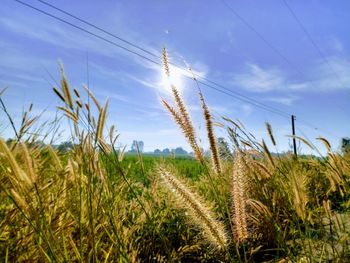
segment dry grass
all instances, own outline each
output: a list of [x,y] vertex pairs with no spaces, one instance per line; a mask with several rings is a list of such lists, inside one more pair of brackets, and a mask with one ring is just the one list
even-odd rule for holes
[[218,148],[216,140],[213,129],[212,117],[209,110],[207,105],[205,102],[203,95],[201,91],[199,91],[200,100],[202,105],[203,113],[206,124],[207,134],[208,139],[211,152],[212,163],[216,173],[219,174],[221,173],[221,162],[219,157]]
[[203,236],[217,249],[222,250],[226,248],[227,244],[227,239],[224,225],[216,219],[211,210],[205,202],[199,195],[189,189],[189,187],[178,179],[170,172],[164,167],[160,166],[159,169],[159,174],[163,180],[165,185],[169,191],[174,193],[178,199],[180,204],[186,207],[190,212],[192,220],[204,231]]
[[[185,104],[176,88],[171,87],[175,107],[163,100],[164,105],[180,128],[194,151],[198,164],[202,169],[192,178],[188,177],[189,170],[179,164],[170,170],[166,160],[154,160],[156,167],[146,163],[140,152],[135,162],[129,162],[124,150],[115,148],[118,136],[113,126],[107,130],[106,125],[108,102],[102,107],[90,90],[85,89],[89,98],[86,103],[79,91],[70,87],[62,71],[61,87],[53,89],[62,102],[58,109],[71,123],[73,148],[66,152],[60,152],[51,145],[40,145],[36,143],[38,136],[34,125],[38,120],[37,116],[31,116],[32,106],[28,107],[19,126],[15,125],[1,98],[2,109],[9,118],[15,139],[11,141],[0,140],[0,258],[6,262],[215,262],[252,262],[265,261],[296,262],[303,260],[311,262],[337,261],[346,263],[350,255],[349,224],[350,194],[350,154],[334,152],[326,138],[320,138],[329,153],[322,159],[299,156],[298,160],[287,154],[274,155],[264,142],[260,143],[241,123],[226,118],[228,135],[235,151],[231,153],[236,158],[221,159],[213,129],[211,115],[202,95],[200,95],[211,151],[211,160],[203,155],[191,120]],[[271,125],[267,127],[272,144],[277,145],[274,139]],[[53,138],[57,131],[57,123],[48,130]],[[167,61],[167,56],[164,52],[166,74],[171,74]],[[307,139],[299,138],[306,144],[315,148]],[[180,168],[185,172],[177,173]]]
[[246,207],[247,197],[247,180],[245,162],[243,158],[242,153],[238,150],[235,155],[233,172],[231,193],[232,199],[232,220],[234,228],[234,238],[237,245],[238,245],[245,241],[248,237],[248,229],[247,220],[248,216]]
[[[196,133],[184,102],[178,90],[174,85],[170,84],[172,93],[176,108],[170,106],[168,102],[163,99],[162,101],[165,106],[181,129],[184,135],[192,148],[196,158],[199,162],[204,163],[204,157],[202,151],[198,145]],[[165,73],[169,78],[171,73],[169,68],[168,57],[166,49],[164,47],[163,52],[163,62]]]

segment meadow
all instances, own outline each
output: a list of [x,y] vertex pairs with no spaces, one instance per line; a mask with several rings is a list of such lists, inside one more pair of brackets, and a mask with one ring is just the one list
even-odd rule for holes
[[[290,153],[273,154],[264,141],[259,141],[239,122],[226,118],[219,121],[227,132],[229,140],[225,145],[218,143],[215,134],[213,119],[202,92],[198,89],[198,101],[202,108],[210,147],[210,156],[204,155],[188,110],[177,88],[171,85],[173,101],[163,100],[164,107],[182,132],[194,152],[194,158],[144,156],[139,152],[135,155],[126,155],[123,149],[117,148],[118,134],[114,127],[107,127],[108,101],[102,105],[88,88],[79,90],[71,88],[62,69],[60,87],[55,87],[52,94],[61,99],[61,105],[57,106],[63,116],[70,121],[71,137],[74,147],[66,152],[60,152],[49,144],[42,146],[36,143],[44,125],[49,137],[55,134],[58,119],[49,124],[37,125],[38,119],[31,115],[31,106],[24,114],[20,127],[13,126],[16,136],[12,141],[0,140],[0,258],[2,262],[334,262],[350,262],[350,154],[346,152],[334,152],[326,138],[318,138],[327,150],[327,155],[319,157],[296,157]],[[266,125],[272,145],[277,146],[271,125]],[[315,150],[315,145],[304,138],[296,137],[302,144]],[[165,74],[170,75],[166,51],[163,51]]]

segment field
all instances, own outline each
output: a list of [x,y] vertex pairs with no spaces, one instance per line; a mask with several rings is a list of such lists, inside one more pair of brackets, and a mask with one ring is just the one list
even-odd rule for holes
[[[332,152],[328,140],[319,137],[328,151],[327,155],[320,158],[311,156],[297,158],[290,153],[272,154],[264,142],[260,142],[239,123],[229,119],[220,120],[231,141],[218,143],[214,133],[212,117],[200,89],[198,93],[207,130],[211,156],[204,155],[199,143],[186,105],[176,87],[172,87],[173,101],[163,101],[164,105],[185,136],[194,153],[194,158],[144,156],[140,153],[131,156],[115,146],[119,136],[113,126],[107,129],[105,124],[109,104],[101,105],[89,90],[85,90],[89,97],[89,102],[83,100],[80,91],[71,88],[62,72],[61,87],[53,91],[61,100],[60,111],[71,122],[73,149],[62,153],[50,145],[41,146],[36,143],[39,127],[34,125],[36,119],[30,116],[30,108],[24,116],[21,126],[16,129],[16,139],[9,141],[0,140],[0,258],[2,262],[330,262],[350,262],[350,155],[346,153]],[[316,148],[310,141],[297,137],[307,147]],[[272,127],[267,124],[271,142],[275,145]],[[166,53],[164,53],[165,70],[168,75]]]

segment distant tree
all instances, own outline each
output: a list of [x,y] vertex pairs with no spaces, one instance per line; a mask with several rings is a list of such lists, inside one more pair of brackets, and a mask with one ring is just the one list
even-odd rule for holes
[[171,150],[170,152],[169,148],[164,148],[166,149],[163,149],[162,153],[165,155],[170,155],[171,154]]
[[[40,140],[36,141],[31,145],[39,147],[40,148],[44,148],[46,145],[43,141]],[[73,148],[73,145],[72,146]]]
[[138,147],[140,152],[143,152],[144,146],[144,142],[142,141],[133,140],[133,142],[131,146],[131,151],[129,152],[137,152],[137,147]]
[[133,152],[137,152],[137,141],[135,140],[134,139],[131,146],[131,150],[129,151]]
[[350,138],[346,137],[344,138],[342,138],[341,141],[341,149],[344,154],[347,153],[349,153],[350,151]]
[[62,142],[62,143],[58,145],[57,150],[58,148],[58,151],[62,152],[66,152],[72,149],[73,147],[73,143],[69,141],[65,141],[67,142]]
[[139,151],[142,152],[144,151],[144,142],[142,141],[138,141]]
[[188,154],[187,151],[186,151],[181,147],[177,147],[174,151],[176,155],[187,155]]
[[157,149],[155,151],[154,149],[154,154],[160,155],[162,152],[161,150]]
[[171,149],[171,157],[174,158],[176,157],[175,149]]
[[210,157],[211,155],[211,150],[209,149],[202,151],[205,157]]
[[228,142],[222,137],[219,137],[217,140],[219,154],[220,158],[225,159],[229,159],[232,155],[229,146]]

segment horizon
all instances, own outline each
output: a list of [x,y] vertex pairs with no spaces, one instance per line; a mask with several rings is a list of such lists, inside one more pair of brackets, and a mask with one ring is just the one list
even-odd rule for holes
[[[98,5],[100,12],[95,12],[97,5],[92,1],[77,1],[73,3],[62,0],[48,2],[154,53],[161,54],[163,45],[168,48],[170,61],[185,68],[189,65],[195,73],[236,92],[277,109],[282,112],[296,115],[297,135],[313,141],[323,154],[326,150],[315,138],[322,135],[330,141],[334,150],[338,150],[341,138],[349,136],[350,127],[348,106],[350,86],[350,55],[349,51],[350,37],[347,27],[349,2],[340,0],[336,4],[328,2],[280,1],[254,2],[255,9],[250,8],[252,3],[220,1],[213,3],[179,1],[175,3],[166,2],[149,5],[145,3],[124,2],[114,3],[104,1]],[[62,23],[11,0],[5,0],[0,11],[1,54],[0,69],[0,88],[9,87],[2,97],[16,123],[20,122],[22,109],[33,103],[33,113],[39,113],[46,109],[42,120],[53,118],[59,101],[51,90],[59,79],[58,60],[63,62],[70,85],[81,90],[83,84],[88,84],[91,90],[101,102],[111,98],[107,124],[115,124],[120,137],[119,143],[130,145],[133,140],[145,141],[145,151],[180,147],[190,152],[189,145],[160,102],[160,98],[168,98],[168,93],[161,68],[143,59],[70,26]],[[280,152],[289,150],[291,128],[290,119],[281,116],[221,93],[200,84],[201,89],[216,122],[222,122],[221,115],[240,120],[259,140],[264,138],[271,147],[265,127],[265,122],[271,123]],[[206,134],[197,92],[197,84],[171,67],[174,80],[188,106],[203,147],[208,148],[205,138]],[[30,4],[99,34],[121,45],[126,45],[36,1],[25,1]],[[0,135],[5,138],[14,137],[3,111],[0,115]],[[61,127],[67,130],[61,141],[69,140],[69,128],[65,120]],[[215,132],[217,137],[227,138],[225,130],[217,128]],[[306,146],[302,146],[303,154],[311,152]]]

